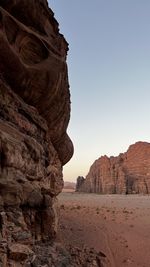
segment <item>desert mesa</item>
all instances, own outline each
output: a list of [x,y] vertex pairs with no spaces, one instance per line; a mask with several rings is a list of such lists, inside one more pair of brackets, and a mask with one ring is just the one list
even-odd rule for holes
[[86,178],[79,176],[77,179],[76,191],[81,192],[93,193],[112,194],[150,194],[150,143],[146,142],[137,142],[130,146],[127,152],[119,154],[120,155],[116,157],[110,156],[112,157],[103,156],[96,160],[90,168]]

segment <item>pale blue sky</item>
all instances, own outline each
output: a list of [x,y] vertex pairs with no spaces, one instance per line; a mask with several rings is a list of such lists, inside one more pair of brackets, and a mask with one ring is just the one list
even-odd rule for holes
[[50,5],[60,25],[60,32],[63,33],[69,44],[68,63],[72,108],[70,124],[69,123],[68,132],[74,144],[75,151],[73,158],[64,168],[64,179],[74,181],[78,175],[86,175],[92,162],[102,155],[117,155],[121,152],[126,151],[129,145],[138,141],[146,141],[150,142],[150,126],[149,122],[150,110],[150,14],[150,0],[49,0]]

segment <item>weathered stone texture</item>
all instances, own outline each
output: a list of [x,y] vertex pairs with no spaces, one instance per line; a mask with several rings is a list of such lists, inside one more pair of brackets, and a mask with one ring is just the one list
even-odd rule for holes
[[36,265],[36,246],[40,247],[44,245],[52,243],[57,231],[57,201],[56,197],[61,191],[63,187],[62,167],[71,157],[73,153],[73,146],[66,132],[70,116],[70,98],[66,60],[68,45],[63,36],[59,33],[58,24],[54,18],[53,13],[48,7],[47,1],[33,0],[6,0],[0,2],[0,266],[6,267],[11,266],[17,267],[26,266],[53,266],[42,264],[42,256]]
[[68,45],[64,38],[59,32],[57,23],[53,16],[53,12],[48,8],[47,1],[33,0],[32,1],[26,0],[8,0],[6,1],[0,1],[0,71],[9,85],[17,94],[23,98],[25,102],[37,108],[40,114],[46,119],[49,131],[49,135],[62,163],[64,164],[71,158],[73,150],[72,144],[66,132],[66,130],[70,116],[70,98],[66,60]]
[[130,146],[127,152],[121,154],[117,157],[111,157],[103,156],[101,157],[93,163],[86,178],[81,184],[81,186],[78,186],[78,191],[108,194],[126,194],[139,193],[150,194],[150,143],[144,142],[138,142]]

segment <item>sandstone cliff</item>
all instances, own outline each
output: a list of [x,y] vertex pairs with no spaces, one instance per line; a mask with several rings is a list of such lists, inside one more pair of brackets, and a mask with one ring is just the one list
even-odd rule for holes
[[63,36],[59,32],[58,24],[51,9],[49,8],[46,0],[1,0],[0,3],[0,267],[60,267],[91,266],[92,262],[96,260],[96,266],[101,266],[101,262],[100,258],[96,252],[91,255],[89,251],[81,251],[72,248],[64,249],[62,245],[56,243],[55,238],[57,231],[58,216],[57,215],[57,201],[56,196],[62,191],[63,183],[62,167],[72,157],[73,151],[73,146],[71,141],[66,132],[66,130],[70,117],[70,97],[66,59],[68,49],[68,45]]
[[144,142],[138,142],[133,145],[131,145],[126,153],[122,153],[117,157],[111,157],[103,156],[101,157],[93,163],[86,178],[81,180],[80,182],[78,178],[78,183],[77,191],[86,192],[90,192],[108,194],[126,194],[139,193],[150,194],[150,143]]
[[[5,1],[0,1],[0,266],[30,266],[32,261],[32,266],[42,266],[39,250],[42,244],[52,241],[56,234],[57,230],[57,203],[56,196],[63,189],[62,167],[71,157],[73,153],[73,146],[66,132],[70,116],[70,98],[66,60],[68,45],[63,36],[59,33],[58,24],[53,15],[53,12],[48,8],[47,1],[33,0],[10,0]],[[51,267],[53,263],[52,256],[44,263]]]

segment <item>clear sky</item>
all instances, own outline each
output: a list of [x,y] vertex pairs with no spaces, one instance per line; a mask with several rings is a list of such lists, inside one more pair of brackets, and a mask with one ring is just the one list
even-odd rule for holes
[[129,145],[138,141],[146,141],[150,142],[150,39],[150,0],[49,0],[49,3],[60,25],[60,32],[63,33],[69,44],[68,65],[72,107],[71,118],[68,130],[69,135],[74,143],[75,152],[73,158],[64,168],[64,180],[75,181],[77,176],[81,175],[85,176],[94,160],[105,154],[109,156],[118,154],[126,151]]

